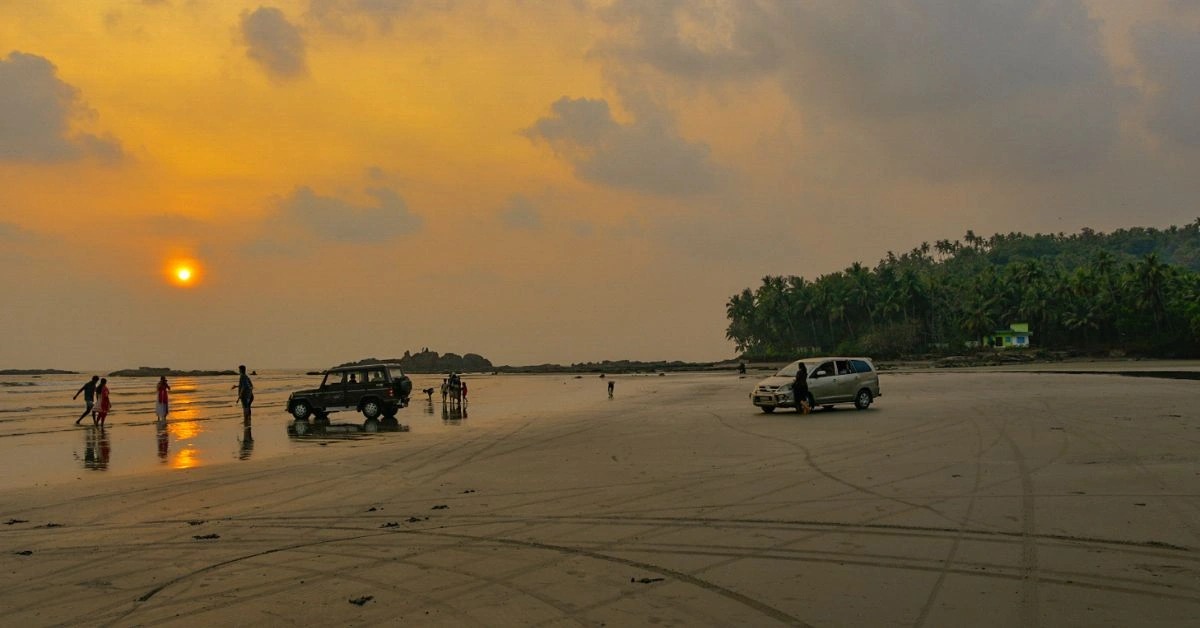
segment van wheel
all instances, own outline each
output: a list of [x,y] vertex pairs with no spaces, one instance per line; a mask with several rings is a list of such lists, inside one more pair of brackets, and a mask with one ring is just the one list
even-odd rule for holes
[[859,391],[855,399],[855,407],[859,410],[864,410],[868,408],[872,402],[873,398],[869,390],[864,388]]
[[774,412],[775,408],[774,406],[762,406],[761,409],[763,413],[769,414]]
[[293,405],[291,413],[297,421],[307,421],[307,420],[312,412],[311,408],[307,402],[303,401],[298,401]]
[[381,415],[382,411],[381,407],[378,401],[372,399],[364,402],[362,408],[362,413],[368,420],[376,419]]

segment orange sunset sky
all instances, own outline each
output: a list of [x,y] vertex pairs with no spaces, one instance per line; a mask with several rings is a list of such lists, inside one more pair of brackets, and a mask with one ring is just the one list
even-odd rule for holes
[[[368,356],[395,357],[407,349],[479,353],[499,364],[631,359],[717,360],[734,356],[724,336],[726,299],[768,274],[819,275],[965,232],[1060,231],[1182,224],[1195,220],[1200,178],[1200,3],[1165,0],[956,1],[910,0],[729,1],[311,0],[256,2],[183,0],[0,1],[0,368],[317,367]],[[174,274],[186,260],[193,273],[184,284]]]

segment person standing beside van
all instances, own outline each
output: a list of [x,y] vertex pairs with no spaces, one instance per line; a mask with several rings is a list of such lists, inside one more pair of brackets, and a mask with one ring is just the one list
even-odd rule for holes
[[795,382],[793,386],[793,395],[797,411],[807,415],[811,411],[811,407],[807,400],[809,395],[808,378],[808,372],[804,362],[799,362]]

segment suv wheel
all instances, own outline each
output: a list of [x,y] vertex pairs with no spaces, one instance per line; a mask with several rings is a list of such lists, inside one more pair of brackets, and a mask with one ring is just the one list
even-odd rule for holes
[[382,409],[380,404],[377,400],[369,399],[364,401],[361,410],[363,415],[368,419],[377,419],[382,413]]
[[312,410],[308,403],[304,401],[297,401],[292,408],[291,413],[298,421],[306,421],[312,413]]
[[859,410],[864,410],[869,407],[873,399],[869,390],[864,388],[859,391],[855,398],[855,407]]

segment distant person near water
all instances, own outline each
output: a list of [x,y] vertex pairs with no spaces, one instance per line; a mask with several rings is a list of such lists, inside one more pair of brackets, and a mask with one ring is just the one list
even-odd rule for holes
[[244,425],[250,425],[251,421],[251,407],[254,398],[253,389],[253,384],[246,372],[246,365],[239,365],[239,380],[237,384],[230,388],[238,389],[238,396],[237,398],[243,409]]
[[99,399],[97,410],[98,410],[94,418],[94,424],[104,426],[107,415],[111,409],[111,402],[106,378],[101,378],[97,387],[97,392]]
[[93,410],[95,394],[99,376],[93,375],[90,381],[84,384],[75,394],[72,399],[78,398],[79,394],[83,393],[86,406],[85,410],[75,422],[77,426],[82,419],[90,413],[95,417]]
[[607,383],[608,398],[613,398],[614,394],[615,382],[610,379]]
[[464,404],[467,402],[467,394],[468,390],[466,380],[460,380],[461,399]]
[[443,381],[441,387],[441,395],[443,404],[447,403],[446,402],[449,391],[449,384],[447,378],[443,378]]
[[811,407],[807,401],[809,393],[808,382],[808,372],[804,363],[800,361],[793,389],[793,395],[797,412],[801,412],[806,415],[811,411]]
[[158,421],[165,421],[169,410],[169,395],[170,387],[165,376],[161,376],[157,385],[156,414]]

